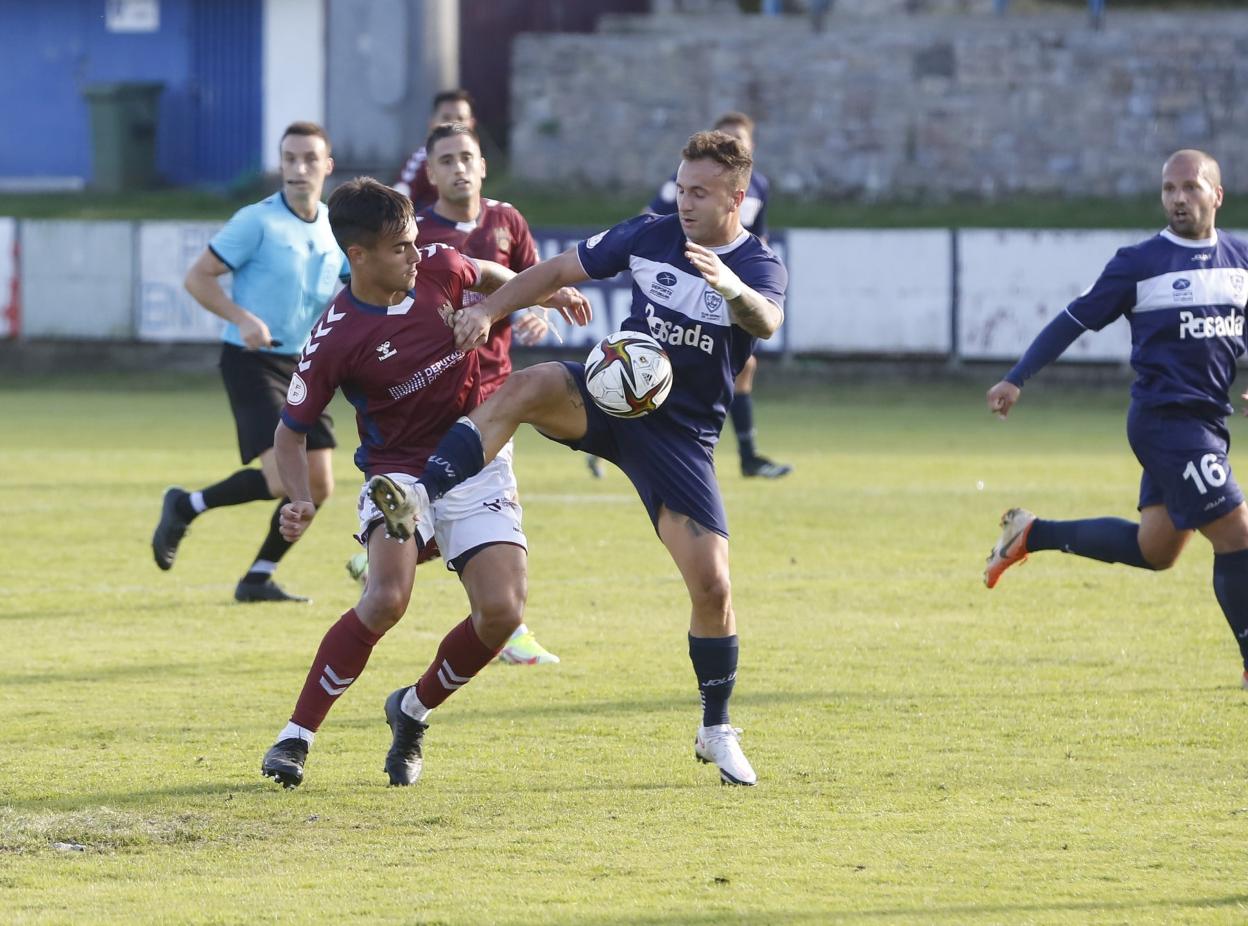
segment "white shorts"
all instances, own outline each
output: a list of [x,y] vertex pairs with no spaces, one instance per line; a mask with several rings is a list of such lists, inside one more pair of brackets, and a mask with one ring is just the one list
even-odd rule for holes
[[[512,465],[513,445],[510,440],[481,472],[462,483],[433,503],[432,532],[426,520],[419,525],[422,541],[426,543],[433,537],[449,569],[454,569],[452,562],[469,550],[486,544],[509,543],[527,549],[527,541],[522,528],[522,509],[518,501],[517,485]],[[359,495],[358,509],[360,529],[356,539],[366,546],[369,533],[384,519],[372,500],[366,481]],[[400,473],[388,473],[388,477],[406,488],[415,485],[417,477]]]

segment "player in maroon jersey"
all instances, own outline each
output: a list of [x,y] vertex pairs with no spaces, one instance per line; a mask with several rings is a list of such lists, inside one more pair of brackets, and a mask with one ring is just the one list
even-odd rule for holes
[[[351,264],[351,282],[330,305],[313,330],[293,377],[274,440],[279,473],[292,501],[281,510],[282,536],[296,541],[316,515],[309,487],[305,435],[339,387],[355,408],[360,444],[354,459],[369,481],[360,496],[360,541],[367,544],[372,573],[360,600],[324,636],[289,722],[263,758],[262,773],[290,788],[301,783],[309,744],[332,705],[363,670],[374,645],[404,615],[411,593],[415,568],[428,540],[435,538],[449,566],[458,572],[472,606],[470,616],[445,635],[431,664],[415,685],[397,689],[385,701],[385,713],[394,737],[384,765],[392,785],[411,785],[421,774],[423,737],[429,712],[466,683],[495,656],[522,619],[526,584],[526,544],[508,448],[434,513],[432,530],[410,542],[375,529],[392,494],[416,481],[441,435],[480,400],[481,378],[477,353],[456,350],[451,324],[466,291],[491,292],[515,274],[498,264],[466,258],[446,244],[417,248],[417,228],[410,199],[370,178],[359,178],[337,188],[329,201],[329,225]],[[577,291],[561,290],[549,300],[570,322],[585,324],[589,308]]]
[[[431,132],[423,149],[429,154],[423,170],[438,196],[434,205],[417,212],[418,240],[423,244],[446,243],[469,257],[490,260],[518,273],[538,262],[537,250],[527,222],[513,206],[481,196],[486,167],[475,131],[468,123],[439,124]],[[482,402],[511,374],[512,320],[508,316],[493,327],[486,343],[476,351],[481,373],[481,397]],[[500,661],[518,666],[558,663],[559,658],[545,649],[525,623],[521,623],[499,654]],[[517,318],[516,328],[523,343],[534,343],[544,335],[548,325],[542,316],[527,311]],[[367,554],[361,551],[346,564],[348,572],[364,584],[367,580],[368,567]],[[464,305],[472,304],[480,298],[478,293],[466,293]]]
[[[412,152],[400,171],[399,178],[393,185],[395,189],[409,196],[417,210],[431,206],[438,198],[438,192],[424,168],[427,158],[427,146],[423,146]],[[433,97],[431,117],[428,126],[429,131],[441,124],[456,122],[475,128],[476,122],[473,112],[473,98],[465,89],[444,90]]]

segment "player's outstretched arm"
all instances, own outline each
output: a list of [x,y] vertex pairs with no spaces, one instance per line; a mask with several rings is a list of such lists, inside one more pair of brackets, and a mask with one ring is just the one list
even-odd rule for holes
[[[581,297],[579,301],[564,305],[556,304],[557,292],[589,278],[582,267],[575,247],[547,261],[539,263],[515,276],[495,291],[484,288],[479,291],[490,293],[483,301],[457,314],[455,324],[456,346],[462,350],[472,349],[482,343],[490,327],[498,320],[518,309],[535,305],[550,304],[571,324],[585,325],[591,317],[588,303]],[[483,268],[491,262],[479,261]]]
[[220,284],[219,278],[231,269],[209,249],[205,249],[188,271],[184,281],[185,288],[204,309],[238,326],[244,344],[250,349],[270,346],[272,342],[270,330],[264,322],[248,310],[232,301],[225,293]]
[[281,508],[279,520],[279,530],[286,540],[293,543],[306,531],[316,513],[309,482],[306,449],[306,436],[287,427],[285,423],[279,421],[274,436],[274,457],[287,496],[292,500]]
[[732,321],[755,337],[769,339],[779,328],[783,320],[783,313],[779,306],[743,283],[737,275],[723,263],[715,252],[687,240],[685,255],[710,286],[722,295],[728,303]]

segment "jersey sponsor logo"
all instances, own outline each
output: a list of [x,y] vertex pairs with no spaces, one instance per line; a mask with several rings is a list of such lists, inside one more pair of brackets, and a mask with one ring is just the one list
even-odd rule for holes
[[1180,278],[1173,281],[1172,288],[1175,290],[1185,290],[1189,289],[1191,285],[1191,281],[1186,278]]
[[449,369],[464,359],[465,355],[462,351],[456,350],[413,374],[404,382],[396,386],[391,386],[387,391],[393,399],[403,398],[425,388]]
[[1196,316],[1192,311],[1180,311],[1179,316],[1179,340],[1231,337],[1242,338],[1245,330],[1245,320],[1243,316]]
[[1191,260],[1195,262],[1207,262],[1212,259],[1212,255],[1207,253],[1202,253],[1200,254],[1196,254],[1192,256]]
[[677,282],[677,278],[673,273],[666,271],[660,271],[656,277],[656,281],[664,287],[674,287]]
[[689,326],[674,323],[656,316],[653,305],[647,303],[645,312],[651,335],[659,342],[674,346],[687,346],[697,348],[709,355],[713,354],[715,345],[714,338],[708,333],[704,333],[701,324]]
[[391,348],[391,341],[388,340],[374,349],[378,352],[378,360],[383,361],[397,354],[397,350]]
[[307,397],[307,387],[305,382],[296,371],[292,376],[287,393],[287,403],[293,406],[296,406],[303,403]]

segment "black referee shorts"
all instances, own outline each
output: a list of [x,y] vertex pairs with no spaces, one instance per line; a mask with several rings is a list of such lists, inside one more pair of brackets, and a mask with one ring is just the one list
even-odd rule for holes
[[[228,343],[223,343],[219,366],[235,420],[241,459],[246,465],[273,446],[274,435],[292,376],[296,369],[298,357],[246,350]],[[307,434],[307,450],[331,449],[336,446],[332,428],[332,418],[325,413]]]

